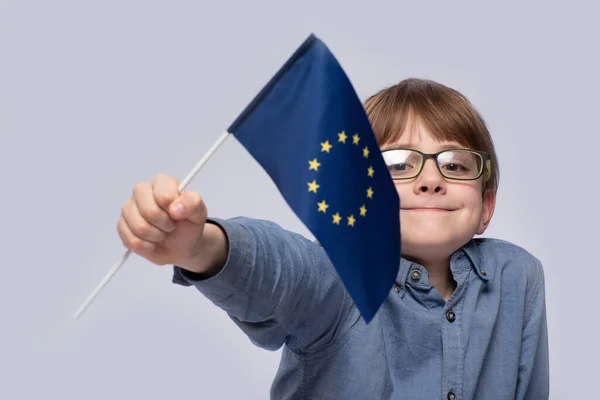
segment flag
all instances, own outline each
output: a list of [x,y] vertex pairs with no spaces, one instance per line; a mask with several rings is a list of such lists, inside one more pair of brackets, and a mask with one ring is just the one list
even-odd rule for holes
[[366,113],[350,81],[338,62],[322,41],[312,33],[243,111],[228,129],[270,176],[287,203],[323,247],[352,299],[368,324],[387,297],[397,275],[400,259],[399,197],[383,159]]

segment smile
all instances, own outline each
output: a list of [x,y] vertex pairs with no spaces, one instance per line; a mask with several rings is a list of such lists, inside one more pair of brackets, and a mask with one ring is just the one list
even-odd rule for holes
[[454,210],[439,208],[401,208],[401,210],[408,211],[428,212],[449,212]]

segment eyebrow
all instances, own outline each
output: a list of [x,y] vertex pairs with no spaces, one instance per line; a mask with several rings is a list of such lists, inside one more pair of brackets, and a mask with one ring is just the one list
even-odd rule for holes
[[[397,144],[393,146],[387,145],[382,146],[381,151],[390,150],[401,148],[417,149],[417,147],[409,143],[400,143],[402,144]],[[439,148],[439,151],[450,149],[462,148],[466,148],[466,146],[461,145],[457,143],[444,143],[446,144],[441,144]]]

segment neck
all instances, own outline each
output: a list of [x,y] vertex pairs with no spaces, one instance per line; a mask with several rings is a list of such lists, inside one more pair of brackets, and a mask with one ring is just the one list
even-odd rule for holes
[[456,287],[456,283],[453,278],[450,268],[450,258],[441,260],[426,260],[412,259],[412,261],[416,262],[423,266],[427,270],[429,277],[429,281],[432,286],[434,286],[442,298],[447,302],[454,291]]

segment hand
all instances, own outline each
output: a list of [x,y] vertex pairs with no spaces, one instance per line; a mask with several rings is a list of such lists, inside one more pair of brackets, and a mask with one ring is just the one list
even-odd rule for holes
[[[117,225],[119,235],[124,245],[129,249],[157,265],[171,264],[176,265],[194,265],[193,260],[197,260],[201,251],[207,215],[207,209],[199,193],[182,191],[181,195],[178,191],[179,182],[167,175],[159,174],[150,183],[142,183],[135,185],[132,198],[123,205],[122,212]],[[199,265],[198,270],[203,269]]]

